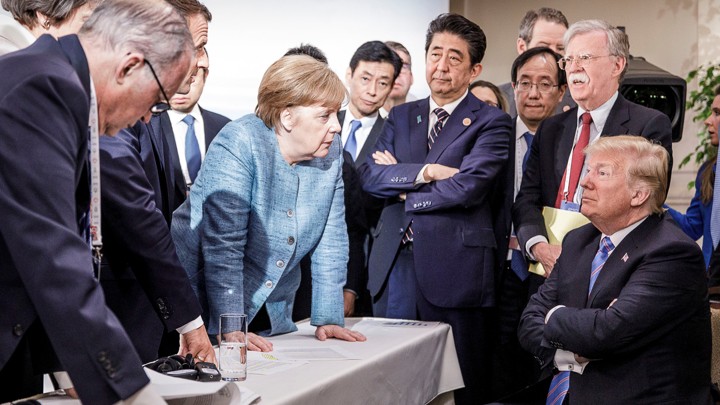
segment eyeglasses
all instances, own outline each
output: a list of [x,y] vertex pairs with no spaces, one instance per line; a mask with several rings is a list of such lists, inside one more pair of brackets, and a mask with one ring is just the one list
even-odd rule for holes
[[561,70],[565,70],[569,66],[570,66],[574,63],[576,63],[578,67],[583,67],[587,65],[591,60],[604,57],[615,56],[613,55],[606,55],[596,56],[588,54],[583,54],[585,55],[580,55],[576,57],[564,57],[558,60],[558,65]]
[[552,92],[554,88],[559,86],[548,82],[544,82],[534,83],[526,80],[522,80],[524,81],[516,82],[515,87],[516,90],[522,92],[530,92],[534,85],[537,89],[540,93],[548,93]]
[[168,104],[169,98],[166,93],[161,84],[155,71],[150,62],[146,58],[145,64],[149,67],[154,78],[159,87],[162,94],[164,98],[165,102],[160,102],[155,104],[151,106],[150,110],[152,114],[157,115],[172,109],[170,108],[172,107]]

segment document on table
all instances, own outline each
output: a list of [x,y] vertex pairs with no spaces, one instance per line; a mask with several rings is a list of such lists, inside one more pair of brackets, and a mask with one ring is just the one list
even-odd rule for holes
[[331,360],[353,360],[361,358],[354,355],[338,346],[331,345],[319,347],[282,347],[275,345],[274,350],[268,353],[276,359],[280,361],[292,361],[303,360],[307,361],[320,360],[326,361]]
[[271,353],[252,351],[248,351],[248,364],[247,371],[249,374],[270,375],[298,367],[308,363],[306,361],[284,361],[280,360]]

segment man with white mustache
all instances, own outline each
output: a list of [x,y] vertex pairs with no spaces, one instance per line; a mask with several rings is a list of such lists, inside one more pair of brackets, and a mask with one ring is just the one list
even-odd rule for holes
[[579,212],[583,189],[579,184],[586,171],[582,149],[602,136],[611,136],[625,134],[642,136],[661,144],[670,154],[669,165],[672,169],[671,125],[669,118],[661,112],[635,104],[625,99],[618,91],[620,83],[626,70],[629,53],[629,42],[626,34],[603,20],[582,20],[570,26],[564,37],[565,57],[558,62],[561,69],[565,70],[568,88],[573,99],[579,106],[564,113],[553,116],[543,121],[535,135],[520,189],[512,210],[513,223],[520,247],[530,261],[541,262],[548,277],[561,251],[561,245],[549,245],[542,213],[543,207],[547,206]]

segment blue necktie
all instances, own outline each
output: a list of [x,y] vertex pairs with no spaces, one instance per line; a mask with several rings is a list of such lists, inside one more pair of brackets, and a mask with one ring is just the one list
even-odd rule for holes
[[531,148],[533,141],[534,137],[530,132],[526,132],[522,135],[527,145],[527,149],[524,155],[522,163],[522,168],[523,174],[526,169],[527,161],[529,157]]
[[352,120],[349,134],[347,139],[345,145],[344,149],[352,156],[353,160],[356,160],[357,152],[357,142],[355,134],[358,128],[360,128],[362,125],[361,121],[357,120]]
[[[528,266],[521,250],[513,250],[511,260],[511,268],[521,281],[525,281],[529,275]],[[524,173],[534,137],[529,131],[523,134],[523,137],[527,145],[527,149],[523,157],[522,166],[522,172]]]
[[188,127],[185,139],[185,154],[190,182],[194,183],[201,166],[201,154],[198,141],[194,129],[194,118],[188,114],[181,120],[186,123]]
[[[561,371],[554,376],[551,382],[546,402],[546,405],[558,405],[562,403],[569,389],[569,385],[570,371]],[[601,240],[600,248],[593,259],[591,267],[591,273],[588,294],[592,291],[593,286],[611,251],[615,248],[610,238],[607,236]]]
[[[717,173],[717,169],[714,183],[713,198],[711,215],[710,222],[710,228],[713,246],[714,250],[717,247],[720,240],[720,177]],[[720,152],[718,155],[718,159],[720,159]],[[717,167],[717,160],[716,162],[716,169]]]

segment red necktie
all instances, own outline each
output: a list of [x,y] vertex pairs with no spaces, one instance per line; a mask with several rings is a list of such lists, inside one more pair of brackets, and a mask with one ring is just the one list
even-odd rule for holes
[[[572,152],[572,158],[570,172],[570,178],[567,197],[568,201],[572,201],[575,195],[584,162],[584,156],[583,151],[589,143],[590,131],[590,125],[592,122],[592,115],[588,112],[586,112],[581,115],[582,125],[581,132],[577,142]],[[564,195],[564,186],[567,174],[567,168],[559,185],[555,206],[556,208],[560,208]]]

